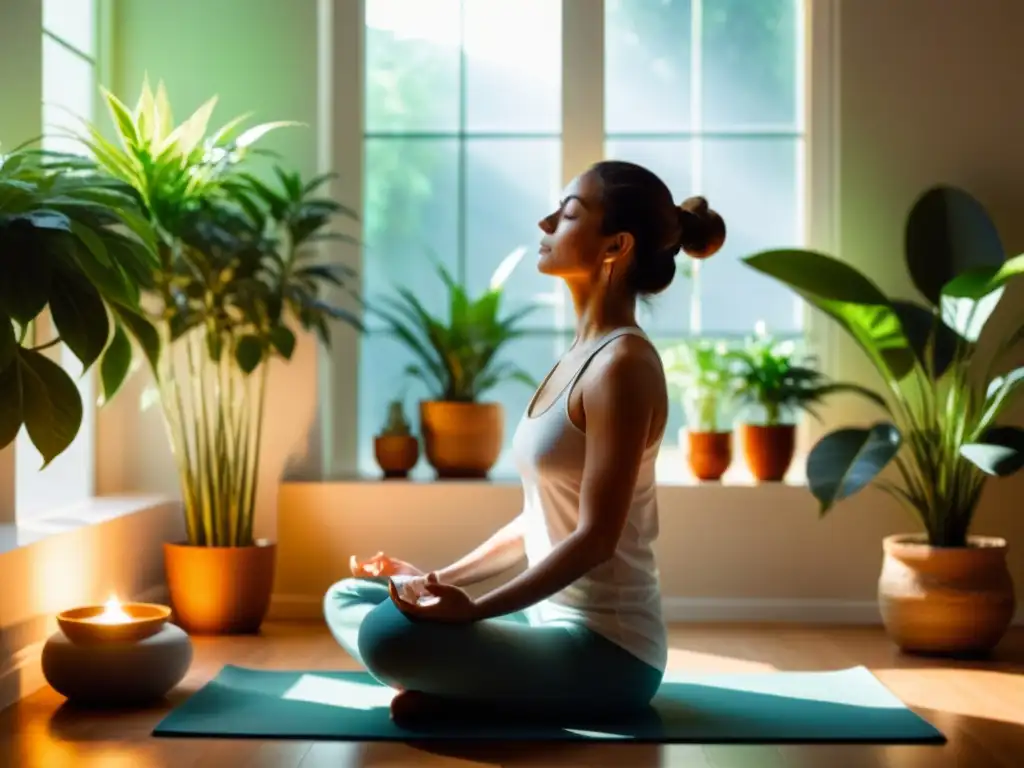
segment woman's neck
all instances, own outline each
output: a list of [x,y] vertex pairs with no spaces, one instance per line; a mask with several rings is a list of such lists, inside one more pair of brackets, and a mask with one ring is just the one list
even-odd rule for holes
[[616,328],[636,325],[635,300],[620,289],[613,283],[586,281],[588,282],[570,282],[568,286],[573,302],[577,319],[577,340],[585,342],[602,336]]

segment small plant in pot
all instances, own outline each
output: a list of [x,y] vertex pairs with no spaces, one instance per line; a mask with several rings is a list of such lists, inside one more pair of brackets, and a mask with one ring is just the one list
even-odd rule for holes
[[336,214],[354,215],[333,201],[316,195],[327,176],[307,181],[293,173],[274,167],[275,183],[268,183],[247,172],[255,141],[282,123],[262,124],[240,132],[241,120],[233,120],[215,133],[206,131],[214,99],[176,128],[163,87],[154,94],[146,83],[134,111],[109,94],[105,95],[119,143],[109,142],[91,125],[83,138],[101,170],[132,190],[147,223],[157,232],[157,258],[137,311],[116,307],[115,339],[135,338],[149,362],[179,476],[188,541],[165,543],[167,579],[176,621],[191,633],[241,633],[258,631],[269,606],[275,566],[276,545],[255,538],[254,529],[269,362],[290,360],[300,331],[314,332],[324,344],[329,344],[332,318],[359,327],[358,319],[320,298],[323,287],[347,287],[352,270],[317,249],[316,242],[332,236],[324,230]]
[[999,421],[1024,388],[1024,367],[998,374],[1007,354],[1024,335],[1024,327],[984,345],[978,343],[1009,282],[1024,272],[1024,255],[1007,260],[999,234],[982,205],[963,189],[938,185],[924,192],[914,203],[905,226],[905,258],[910,276],[925,301],[893,300],[865,275],[838,259],[811,251],[781,250],[758,253],[745,260],[754,269],[782,281],[831,318],[853,338],[880,376],[889,400],[876,424],[838,429],[822,437],[807,457],[809,488],[819,502],[822,515],[870,484],[886,492],[912,515],[924,533],[892,535],[883,540],[884,560],[877,590],[882,618],[891,638],[904,651],[958,655],[987,653],[1002,639],[1015,610],[1015,590],[1006,561],[1006,540],[969,533],[988,478],[1009,476],[1024,467],[1024,430]]
[[721,479],[732,463],[732,414],[733,363],[727,355],[727,347],[724,343],[707,340],[695,340],[664,350],[662,356],[669,385],[678,393],[682,400],[686,425],[684,429],[688,464],[695,477],[701,480],[713,481]]
[[419,458],[419,442],[413,434],[404,410],[404,403],[400,398],[389,403],[387,411],[387,419],[381,432],[375,438],[374,445],[376,458],[385,479],[404,479],[415,466]]
[[525,249],[520,248],[505,258],[495,272],[488,289],[475,299],[439,264],[438,273],[448,291],[448,319],[436,317],[426,310],[413,291],[404,287],[397,288],[397,298],[380,298],[368,308],[383,319],[389,331],[411,351],[417,360],[404,373],[426,384],[429,397],[420,402],[420,425],[426,458],[440,479],[486,478],[500,456],[504,435],[504,410],[501,403],[481,401],[482,396],[504,381],[515,380],[529,386],[536,386],[534,379],[522,369],[500,357],[507,346],[522,335],[521,320],[535,308],[528,306],[501,317],[501,302],[504,282],[524,255]]
[[778,342],[768,335],[763,324],[759,323],[755,333],[741,349],[729,352],[727,357],[736,362],[735,377],[737,403],[745,408],[746,414],[740,425],[740,438],[746,464],[758,482],[778,482],[783,480],[791,467],[795,452],[797,420],[802,411],[815,415],[814,407],[828,395],[846,391],[861,394],[873,400],[880,400],[877,394],[856,385],[831,382],[823,373],[812,367],[813,359],[798,356],[795,343],[788,341]]

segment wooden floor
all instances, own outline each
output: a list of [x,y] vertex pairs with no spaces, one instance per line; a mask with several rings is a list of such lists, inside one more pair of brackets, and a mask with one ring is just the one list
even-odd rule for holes
[[626,766],[633,768],[692,766],[699,768],[780,768],[790,766],[833,768],[946,768],[1024,767],[1024,630],[1013,630],[990,661],[958,662],[905,657],[896,652],[878,628],[839,628],[744,626],[677,626],[671,631],[671,668],[707,671],[770,672],[780,670],[830,670],[865,664],[903,701],[945,733],[950,743],[941,747],[642,745],[605,744],[565,745],[494,744],[420,748],[404,744],[362,744],[236,740],[153,739],[150,729],[174,705],[202,686],[225,663],[281,669],[338,669],[355,667],[320,625],[271,623],[260,637],[196,639],[196,658],[190,674],[167,703],[149,710],[125,713],[91,714],[62,707],[63,698],[47,688],[0,713],[0,766],[15,768],[129,768],[207,766],[219,767],[316,768],[450,766]]

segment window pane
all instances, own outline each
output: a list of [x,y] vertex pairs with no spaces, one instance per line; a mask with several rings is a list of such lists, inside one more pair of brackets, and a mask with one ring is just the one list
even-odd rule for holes
[[705,194],[711,204],[725,219],[728,233],[726,243],[721,251],[701,266],[703,332],[708,333],[751,333],[757,320],[764,320],[772,333],[792,332],[801,330],[800,304],[791,290],[745,266],[739,259],[759,250],[772,247],[800,246],[803,240],[801,207],[799,198],[798,153],[802,148],[799,139],[769,139],[747,140],[706,140],[704,147]]
[[43,0],[42,6],[43,14],[43,29],[56,36],[90,57],[95,56],[95,25],[96,5],[94,0]]
[[[359,434],[364,437],[360,441],[359,468],[360,474],[375,475],[380,472],[374,456],[373,439],[383,426],[388,402],[404,395],[407,415],[416,434],[420,434],[418,408],[419,401],[426,395],[425,388],[418,382],[405,379],[402,375],[404,368],[415,360],[404,345],[386,334],[368,334],[362,338],[359,366]],[[526,336],[509,345],[500,356],[502,360],[517,364],[539,381],[547,374],[570,341],[566,336]],[[492,473],[493,477],[517,477],[509,448],[516,427],[533,393],[531,388],[520,382],[507,382],[486,393],[484,400],[503,403],[505,413],[504,451]],[[432,477],[433,473],[423,455],[413,473],[415,477]]]
[[79,133],[83,130],[79,119],[92,119],[96,85],[94,65],[71,51],[48,36],[43,36],[43,113],[44,145],[46,149],[82,152],[82,146],[73,140],[62,138],[57,134],[72,132]]
[[536,271],[540,235],[538,221],[556,207],[560,188],[560,143],[558,139],[513,140],[468,139],[466,143],[466,282],[472,292],[478,293],[487,289],[494,271],[505,256],[520,246],[526,247],[526,254],[506,283],[505,306],[508,311],[531,303],[544,305],[530,316],[528,322],[531,327],[566,327],[571,321],[571,307],[567,307],[560,283]]
[[459,88],[461,26],[459,0],[366,0],[366,129],[370,132],[395,132],[456,131],[459,124]]
[[[667,184],[677,204],[693,193],[692,164],[693,141],[663,139],[659,140],[617,140],[608,142],[606,152],[608,158],[633,162],[645,166],[660,176]],[[689,329],[692,285],[685,272],[689,265],[689,259],[682,254],[677,260],[677,271],[675,279],[666,291],[654,297],[645,305],[641,305],[639,320],[648,331],[667,334],[685,334]]]
[[605,0],[605,125],[607,133],[653,133],[691,129],[690,99],[691,15],[690,0]]
[[[456,140],[380,138],[365,141],[365,167],[363,291],[369,302],[379,295],[393,295],[395,285],[408,286],[422,285],[426,289],[417,293],[428,310],[440,312],[447,308],[447,297],[436,271],[435,262],[440,262],[454,274],[458,264],[458,145]],[[370,315],[368,325],[380,327]]]
[[799,36],[802,0],[703,0],[703,120],[705,129],[764,126],[795,127],[800,123],[797,113],[798,61],[803,43]]
[[470,132],[488,131],[505,132],[557,132],[561,130],[561,2],[557,0],[465,0],[464,48],[466,59],[466,130]]

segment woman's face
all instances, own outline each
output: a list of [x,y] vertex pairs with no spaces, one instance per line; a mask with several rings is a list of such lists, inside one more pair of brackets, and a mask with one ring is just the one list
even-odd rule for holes
[[539,226],[543,233],[540,242],[538,270],[542,273],[567,279],[589,279],[598,274],[605,261],[627,255],[625,239],[631,239],[629,235],[602,235],[601,231],[604,212],[600,202],[600,182],[589,172],[575,178],[564,190],[559,208],[540,221]]

